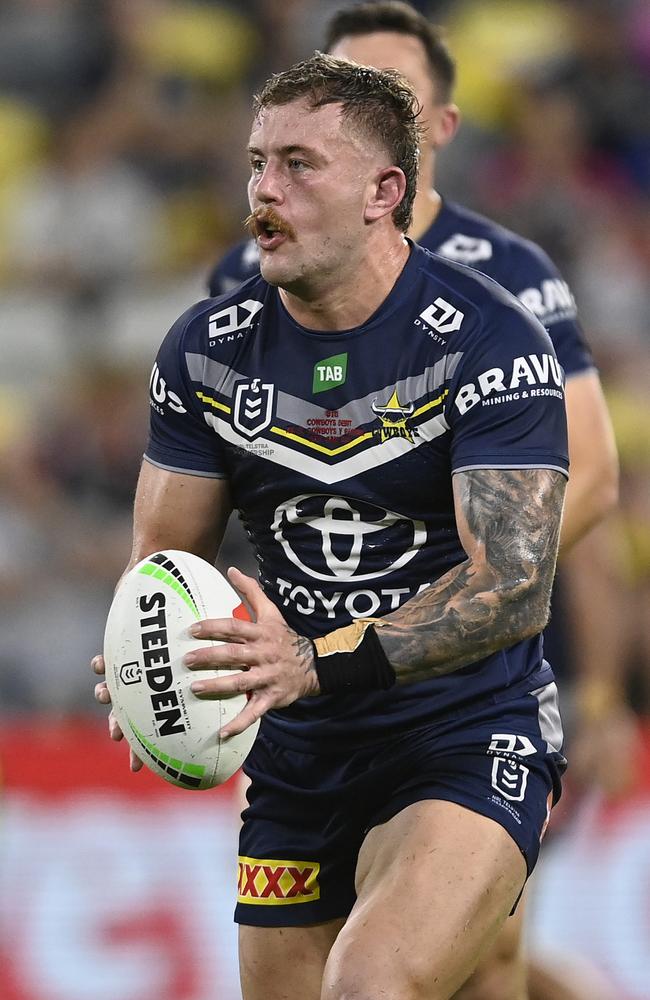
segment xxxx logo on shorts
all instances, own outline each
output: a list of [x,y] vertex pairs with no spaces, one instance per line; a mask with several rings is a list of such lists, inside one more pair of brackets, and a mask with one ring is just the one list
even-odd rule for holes
[[320,866],[318,862],[293,861],[272,859],[258,859],[239,856],[238,899],[239,903],[258,905],[284,905],[309,902],[320,899],[320,886],[318,880]]

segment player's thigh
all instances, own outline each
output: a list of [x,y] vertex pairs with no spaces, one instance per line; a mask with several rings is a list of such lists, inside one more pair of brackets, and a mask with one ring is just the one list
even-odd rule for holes
[[528,1000],[527,976],[527,968],[524,943],[524,919],[525,909],[524,900],[520,899],[514,914],[505,921],[494,941],[478,964],[474,972],[455,996],[455,1000]]
[[448,800],[417,801],[369,832],[360,853],[357,869],[357,901],[330,954],[325,972],[322,1000],[340,1000],[351,996],[363,1000],[380,996],[386,1000],[448,1000],[458,990],[497,935],[517,899],[526,878],[526,864],[520,851],[506,830],[495,821]]
[[242,925],[239,929],[239,949],[240,977],[243,1000],[319,1000],[323,973],[329,952],[344,920],[334,920],[326,923],[305,927],[263,927]]

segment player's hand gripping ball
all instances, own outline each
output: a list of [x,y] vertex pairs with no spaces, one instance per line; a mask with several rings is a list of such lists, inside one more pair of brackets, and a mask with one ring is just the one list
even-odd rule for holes
[[[135,754],[154,772],[177,786],[199,790],[219,785],[232,776],[245,759],[257,734],[258,722],[241,734],[221,741],[217,733],[246,706],[246,693],[210,700],[199,700],[189,689],[198,674],[182,664],[183,655],[203,645],[220,645],[218,641],[193,638],[187,629],[197,621],[207,618],[250,617],[237,592],[216,568],[193,554],[169,549],[149,556],[132,568],[121,580],[110,608],[104,638],[106,681],[117,721]],[[209,678],[232,674],[232,670],[209,670],[200,672]]]

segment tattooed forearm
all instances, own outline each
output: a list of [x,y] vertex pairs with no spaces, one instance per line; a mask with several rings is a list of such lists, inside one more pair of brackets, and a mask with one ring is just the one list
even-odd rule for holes
[[455,503],[459,534],[468,558],[398,610],[384,618],[378,637],[401,683],[445,674],[541,631],[547,622],[551,588],[557,554],[565,480],[560,473],[549,470],[475,470],[454,476]]

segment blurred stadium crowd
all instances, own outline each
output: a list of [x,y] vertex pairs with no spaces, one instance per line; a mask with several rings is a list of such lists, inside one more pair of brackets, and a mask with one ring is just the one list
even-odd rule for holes
[[[241,236],[245,204],[245,154],[251,92],[268,74],[311,52],[321,42],[324,24],[341,3],[323,0],[8,0],[0,5],[0,464],[0,712],[94,713],[88,660],[98,649],[114,583],[128,557],[131,501],[146,432],[146,388],[151,360],[168,326],[187,305],[205,295],[205,277],[220,253]],[[625,700],[640,714],[650,709],[650,26],[650,7],[641,0],[462,0],[417,4],[446,28],[459,68],[458,100],[464,121],[458,141],[441,158],[437,177],[440,190],[542,244],[569,279],[607,390],[622,460],[621,509],[566,558],[561,576],[566,592],[561,668],[580,698],[581,677],[597,672],[603,689],[588,688],[589,711],[596,720],[616,703],[612,693],[622,677]],[[245,562],[235,540],[229,559]]]

